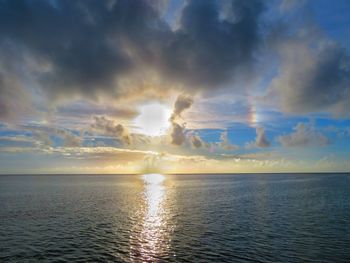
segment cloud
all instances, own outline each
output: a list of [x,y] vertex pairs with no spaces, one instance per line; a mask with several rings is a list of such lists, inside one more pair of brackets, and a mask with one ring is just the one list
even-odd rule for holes
[[26,90],[22,88],[21,84],[16,78],[16,77],[5,72],[1,72],[1,64],[0,66],[0,120],[9,122],[21,119],[35,114],[35,110],[33,108],[31,104],[31,97],[30,93]]
[[53,145],[53,142],[50,136],[50,132],[45,128],[45,129],[42,127],[38,127],[32,126],[34,127],[27,126],[29,127],[24,127],[25,130],[29,130],[31,132],[31,136],[36,140],[36,143],[38,147],[48,147]]
[[183,144],[186,138],[184,132],[185,127],[174,122],[172,124],[172,128],[170,136],[171,136],[171,143],[178,146]]
[[338,44],[320,35],[319,30],[307,28],[292,37],[281,36],[277,41],[275,47],[279,54],[280,66],[278,74],[272,81],[269,96],[274,97],[281,108],[285,112],[297,114],[303,114],[313,112],[329,112],[338,117],[349,116],[350,94],[350,59],[345,49]]
[[65,130],[57,130],[56,132],[58,136],[60,136],[63,140],[63,146],[66,147],[80,147],[82,143],[82,139],[81,137],[74,134]]
[[[195,148],[209,147],[211,145],[202,140],[198,134],[194,132],[189,132],[186,137],[185,130],[185,123],[181,125],[175,121],[179,117],[180,117],[183,112],[191,107],[194,102],[193,98],[191,96],[180,94],[175,102],[173,112],[170,118],[170,122],[172,123],[172,129],[170,135],[172,139],[172,144],[181,145],[185,142],[187,137],[190,144]],[[229,151],[236,150],[240,147],[239,146],[229,143],[227,131],[223,131],[220,136],[220,142],[214,144],[220,147],[221,149]]]
[[[254,61],[253,54],[260,42],[259,27],[259,19],[264,7],[260,0],[224,2],[207,0],[187,2],[179,16],[179,25],[175,31],[167,23],[163,15],[166,5],[161,1],[157,2],[144,0],[136,1],[122,0],[112,1],[70,1],[66,0],[48,1],[19,1],[3,0],[0,5],[0,44],[8,43],[7,51],[10,49],[22,55],[12,59],[21,64],[39,87],[52,99],[60,98],[69,99],[80,97],[95,99],[101,96],[117,98],[131,94],[143,93],[145,89],[155,89],[155,79],[161,79],[159,90],[169,89],[176,83],[188,90],[207,88],[214,88],[232,79],[233,73]],[[24,73],[14,68],[12,73],[20,78]]]
[[107,115],[114,118],[123,119],[132,119],[136,117],[139,113],[134,109],[130,107],[125,106],[123,107],[107,106],[96,103],[89,102],[83,101],[78,102],[66,105],[61,105],[56,108],[55,114],[67,118],[83,118],[92,116],[97,115]]
[[10,136],[1,136],[0,139],[0,147],[1,149],[5,147],[10,148],[17,148],[24,147],[22,148],[29,147],[34,147],[35,141],[31,138],[27,136],[21,135],[14,135]]
[[254,61],[253,54],[260,43],[260,39],[258,30],[259,26],[259,19],[264,7],[261,1],[221,1],[201,0],[199,1],[188,1],[183,9],[179,20],[178,29],[169,35],[167,44],[162,50],[162,59],[161,68],[164,69],[165,73],[173,78],[184,80],[190,87],[203,88],[215,88],[219,85],[231,80],[233,76],[249,64]]
[[[131,67],[131,62],[126,53],[122,48],[123,44],[121,39],[130,27],[137,31],[139,26],[144,28],[143,23],[147,15],[151,15],[152,10],[142,2],[126,1],[120,1],[110,10],[106,2],[94,1],[80,1],[72,2],[64,1],[55,1],[55,6],[49,1],[23,1],[19,2],[7,1],[2,1],[0,15],[1,40],[10,39],[21,52],[29,53],[34,59],[43,61],[47,66],[38,71],[40,83],[44,86],[46,91],[52,94],[69,93],[67,94],[82,93],[87,96],[92,96],[104,89],[112,91],[114,77],[124,72]],[[139,19],[130,19],[129,12],[139,15]],[[73,21],[69,18],[79,17]],[[15,13],[17,18],[11,14]]]
[[256,135],[257,133],[256,141],[256,145],[259,147],[266,147],[270,146],[270,143],[266,137],[265,133],[265,129],[263,127],[260,127],[256,128]]
[[131,138],[128,131],[127,130],[122,124],[118,124],[113,120],[106,118],[108,117],[102,116],[95,116],[93,117],[94,121],[95,122],[91,124],[91,128],[95,131],[99,132],[105,135],[114,137],[122,142],[126,144],[131,144]]
[[329,144],[330,142],[328,138],[324,135],[321,133],[316,131],[313,126],[303,123],[298,123],[294,128],[294,132],[291,133],[286,135],[279,136],[277,139],[284,147],[296,147],[317,146],[324,146]]
[[281,0],[279,8],[282,13],[285,13],[302,6],[305,5],[306,0]]
[[254,142],[250,142],[246,144],[245,148],[249,149],[252,148],[258,147],[263,148],[269,147],[271,144],[267,138],[265,133],[265,129],[262,127],[257,127],[256,130],[256,138]]
[[112,147],[76,147],[74,148],[58,147],[55,148],[51,148],[46,151],[51,154],[58,154],[66,156],[70,156],[70,158],[74,159],[79,158],[85,160],[98,160],[102,162],[109,162],[113,160],[118,160],[118,162],[124,162],[141,160],[148,155],[153,155],[157,153],[150,151],[145,151],[125,149],[118,148]]
[[171,143],[175,145],[182,145],[185,141],[186,137],[184,132],[185,128],[185,124],[181,124],[181,125],[176,122],[175,123],[176,118],[181,117],[181,113],[187,109],[189,109],[193,103],[193,99],[189,96],[187,96],[182,94],[177,97],[177,98],[175,102],[173,112],[171,116],[169,121],[171,122],[172,126],[171,132],[170,133],[171,139]]
[[235,145],[230,143],[228,139],[228,133],[229,132],[225,131],[220,134],[220,139],[219,146],[223,149],[229,151],[231,151],[239,149],[239,146]]
[[198,134],[190,134],[189,136],[189,140],[191,144],[194,148],[200,148],[206,145],[204,141],[202,140]]
[[35,140],[35,143],[38,148],[45,148],[54,146],[55,142],[54,137],[59,137],[62,141],[62,146],[67,147],[80,147],[83,140],[80,135],[77,135],[70,131],[62,128],[58,128],[42,125],[23,125],[19,127],[24,131],[28,131],[31,133],[31,137]]
[[213,147],[218,147],[222,150],[229,151],[239,150],[239,146],[234,144],[231,144],[228,139],[228,133],[227,131],[223,131],[220,135],[220,141],[218,142],[213,142],[209,143],[203,140],[199,135],[199,134],[193,131],[191,131],[187,133],[187,137],[192,147],[196,148],[197,149],[203,147],[207,148],[209,151],[213,151]]
[[[130,97],[141,98],[163,96],[168,90],[175,89],[187,92],[210,90],[216,91],[219,87],[226,86],[236,89],[238,85],[230,85],[246,73],[252,77],[257,63],[257,53],[262,51],[261,45],[265,40],[266,33],[271,32],[271,24],[261,24],[262,15],[265,9],[263,2],[258,0],[242,1],[222,1],[202,0],[187,1],[179,12],[176,29],[169,25],[164,14],[167,8],[163,1],[70,1],[66,0],[48,1],[19,1],[3,0],[0,5],[0,44],[2,49],[0,61],[0,65],[15,64],[22,67],[8,66],[8,73],[15,77],[21,90],[40,87],[36,94],[45,94],[50,97],[46,102],[52,106],[59,97],[68,100],[79,98],[100,101],[101,97],[111,99],[126,99]],[[280,36],[271,49],[279,52],[280,68],[271,85],[269,96],[278,98],[277,102],[285,112],[302,113],[329,111],[338,116],[347,116],[350,97],[349,84],[350,63],[346,51],[339,45],[323,37],[310,34],[303,28],[306,33],[295,34],[291,37]],[[27,111],[28,96],[15,94],[15,88],[5,88],[0,84],[0,96],[1,118],[8,118],[9,114],[22,116]],[[283,8],[289,9],[296,1],[281,1]],[[132,117],[134,112],[115,112],[121,116]],[[28,75],[33,83],[21,82]],[[271,58],[265,54],[262,59]],[[8,52],[12,56],[2,56]],[[94,113],[100,115],[105,113]]]
[[[146,0],[90,1],[76,0],[28,1],[0,0],[0,121],[13,125],[18,121],[21,137],[15,138],[7,132],[2,133],[4,147],[17,151],[22,146],[33,147],[33,151],[61,153],[66,159],[78,156],[84,158],[91,149],[80,150],[76,148],[107,146],[164,152],[169,151],[173,154],[202,153],[205,157],[191,159],[199,161],[202,170],[204,162],[225,153],[245,160],[243,156],[233,155],[239,147],[229,141],[229,133],[236,128],[240,129],[237,135],[243,134],[247,124],[256,127],[267,121],[272,128],[276,125],[276,118],[283,119],[284,114],[274,111],[276,106],[284,113],[300,114],[319,113],[330,113],[337,117],[348,117],[350,101],[350,59],[347,51],[339,44],[331,40],[312,22],[305,23],[309,4],[304,1],[280,0],[277,4],[254,0],[245,1],[189,0],[177,5],[181,6],[172,14],[173,3],[164,0],[154,1]],[[167,135],[154,137],[131,132],[133,119],[139,114],[137,106],[158,100],[165,104],[172,100],[174,94],[180,94],[174,104]],[[290,134],[283,134],[276,139],[285,147],[326,145],[330,142],[321,129],[317,131],[312,125],[298,124]],[[246,144],[246,148],[268,148],[271,144],[263,127],[256,129],[256,137]],[[265,108],[258,96],[266,87],[271,108]],[[286,23],[285,28],[271,37],[277,19]],[[91,159],[105,156],[110,162],[115,156],[101,151],[91,154]],[[247,156],[247,165],[259,161],[263,167],[265,159],[255,160]],[[176,16],[176,25],[171,24],[169,16]],[[227,164],[234,168],[234,163],[227,159]],[[145,155],[140,153],[136,159],[142,159]],[[221,130],[220,140],[214,139]],[[264,14],[265,7],[270,9]],[[280,147],[276,150],[286,151]]]
[[181,113],[192,106],[193,102],[193,101],[192,97],[181,94],[181,95],[178,96],[175,102],[173,112],[169,120],[173,122],[177,117],[181,117]]

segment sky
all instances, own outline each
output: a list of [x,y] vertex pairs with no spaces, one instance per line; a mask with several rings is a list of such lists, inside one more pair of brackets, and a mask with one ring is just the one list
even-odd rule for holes
[[350,26],[350,0],[327,1],[287,0],[251,1],[209,0],[104,0],[71,1],[67,0],[0,0],[0,174],[50,173],[195,173],[350,172]]

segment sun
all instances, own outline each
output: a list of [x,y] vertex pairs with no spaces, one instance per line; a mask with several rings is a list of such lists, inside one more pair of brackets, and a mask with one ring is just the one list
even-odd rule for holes
[[138,109],[140,113],[134,120],[133,123],[135,127],[135,131],[145,135],[152,136],[159,136],[165,134],[170,125],[169,119],[171,115],[171,109],[166,105],[159,103],[150,103],[140,106]]

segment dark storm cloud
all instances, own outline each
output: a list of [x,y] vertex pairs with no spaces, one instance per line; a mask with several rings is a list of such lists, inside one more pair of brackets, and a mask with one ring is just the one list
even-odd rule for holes
[[[268,24],[261,24],[261,17],[265,7],[260,0],[237,1],[194,0],[186,1],[179,13],[177,24],[170,26],[164,17],[164,1],[129,0],[107,1],[91,0],[81,1],[57,0],[53,1],[35,0],[0,0],[0,75],[16,76],[4,85],[4,76],[0,82],[0,118],[5,119],[25,112],[31,102],[30,95],[21,95],[27,88],[40,87],[49,98],[48,103],[55,102],[56,98],[72,99],[79,97],[94,99],[102,95],[108,98],[122,98],[126,95],[145,96],[147,89],[157,89],[153,96],[173,87],[179,87],[187,92],[205,89],[216,89],[247,73],[251,73],[250,69],[256,65],[255,54],[267,51],[262,48],[266,36],[271,30]],[[345,50],[339,45],[330,41],[324,37],[314,37],[305,32],[303,38],[296,34],[291,37],[280,35],[273,48],[273,53],[278,52],[280,61],[278,72],[272,83],[270,91],[275,95],[283,111],[301,114],[312,112],[329,111],[339,115],[348,115],[350,102],[350,60]],[[24,79],[24,75],[29,76],[33,82],[30,86]],[[153,73],[160,82],[153,86]],[[16,88],[11,87],[10,83],[16,83]],[[307,32],[305,24],[303,30]]]
[[145,64],[160,74],[197,87],[211,87],[228,80],[236,68],[251,61],[253,53],[259,40],[258,33],[258,20],[263,7],[260,1],[234,1],[224,7],[231,12],[223,12],[223,5],[221,1],[201,0],[189,1],[185,6],[181,15],[178,29],[173,31],[161,17],[161,2],[135,0],[101,1],[96,0],[84,1],[57,0],[53,1],[25,1],[1,0],[0,5],[0,43],[7,43],[40,65],[34,69],[32,74],[48,95],[70,98],[73,94],[92,98],[100,94],[122,95],[119,80],[136,72]]
[[92,96],[101,90],[113,90],[114,78],[131,69],[133,63],[125,50],[125,46],[130,42],[140,45],[149,32],[150,23],[157,24],[157,15],[154,10],[143,1],[60,1],[0,1],[0,23],[1,41],[10,41],[24,52],[28,52],[36,59],[46,62],[48,67],[39,72],[39,80],[51,94],[70,93],[81,93]]
[[205,87],[211,87],[219,85],[231,78],[235,70],[252,62],[252,55],[259,42],[258,27],[259,17],[264,8],[261,2],[253,0],[247,1],[231,1],[229,2],[205,0],[196,0],[194,1],[189,1],[183,10],[180,20],[178,29],[169,38],[169,42],[163,50],[164,62],[168,64],[164,67],[168,73],[176,78],[181,78],[193,85]]

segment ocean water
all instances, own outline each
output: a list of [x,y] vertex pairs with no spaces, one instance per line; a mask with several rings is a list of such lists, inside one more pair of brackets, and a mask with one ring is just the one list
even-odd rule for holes
[[350,174],[246,174],[224,175],[169,175],[149,174],[147,175],[88,175],[27,176],[0,176],[0,262],[350,262]]

